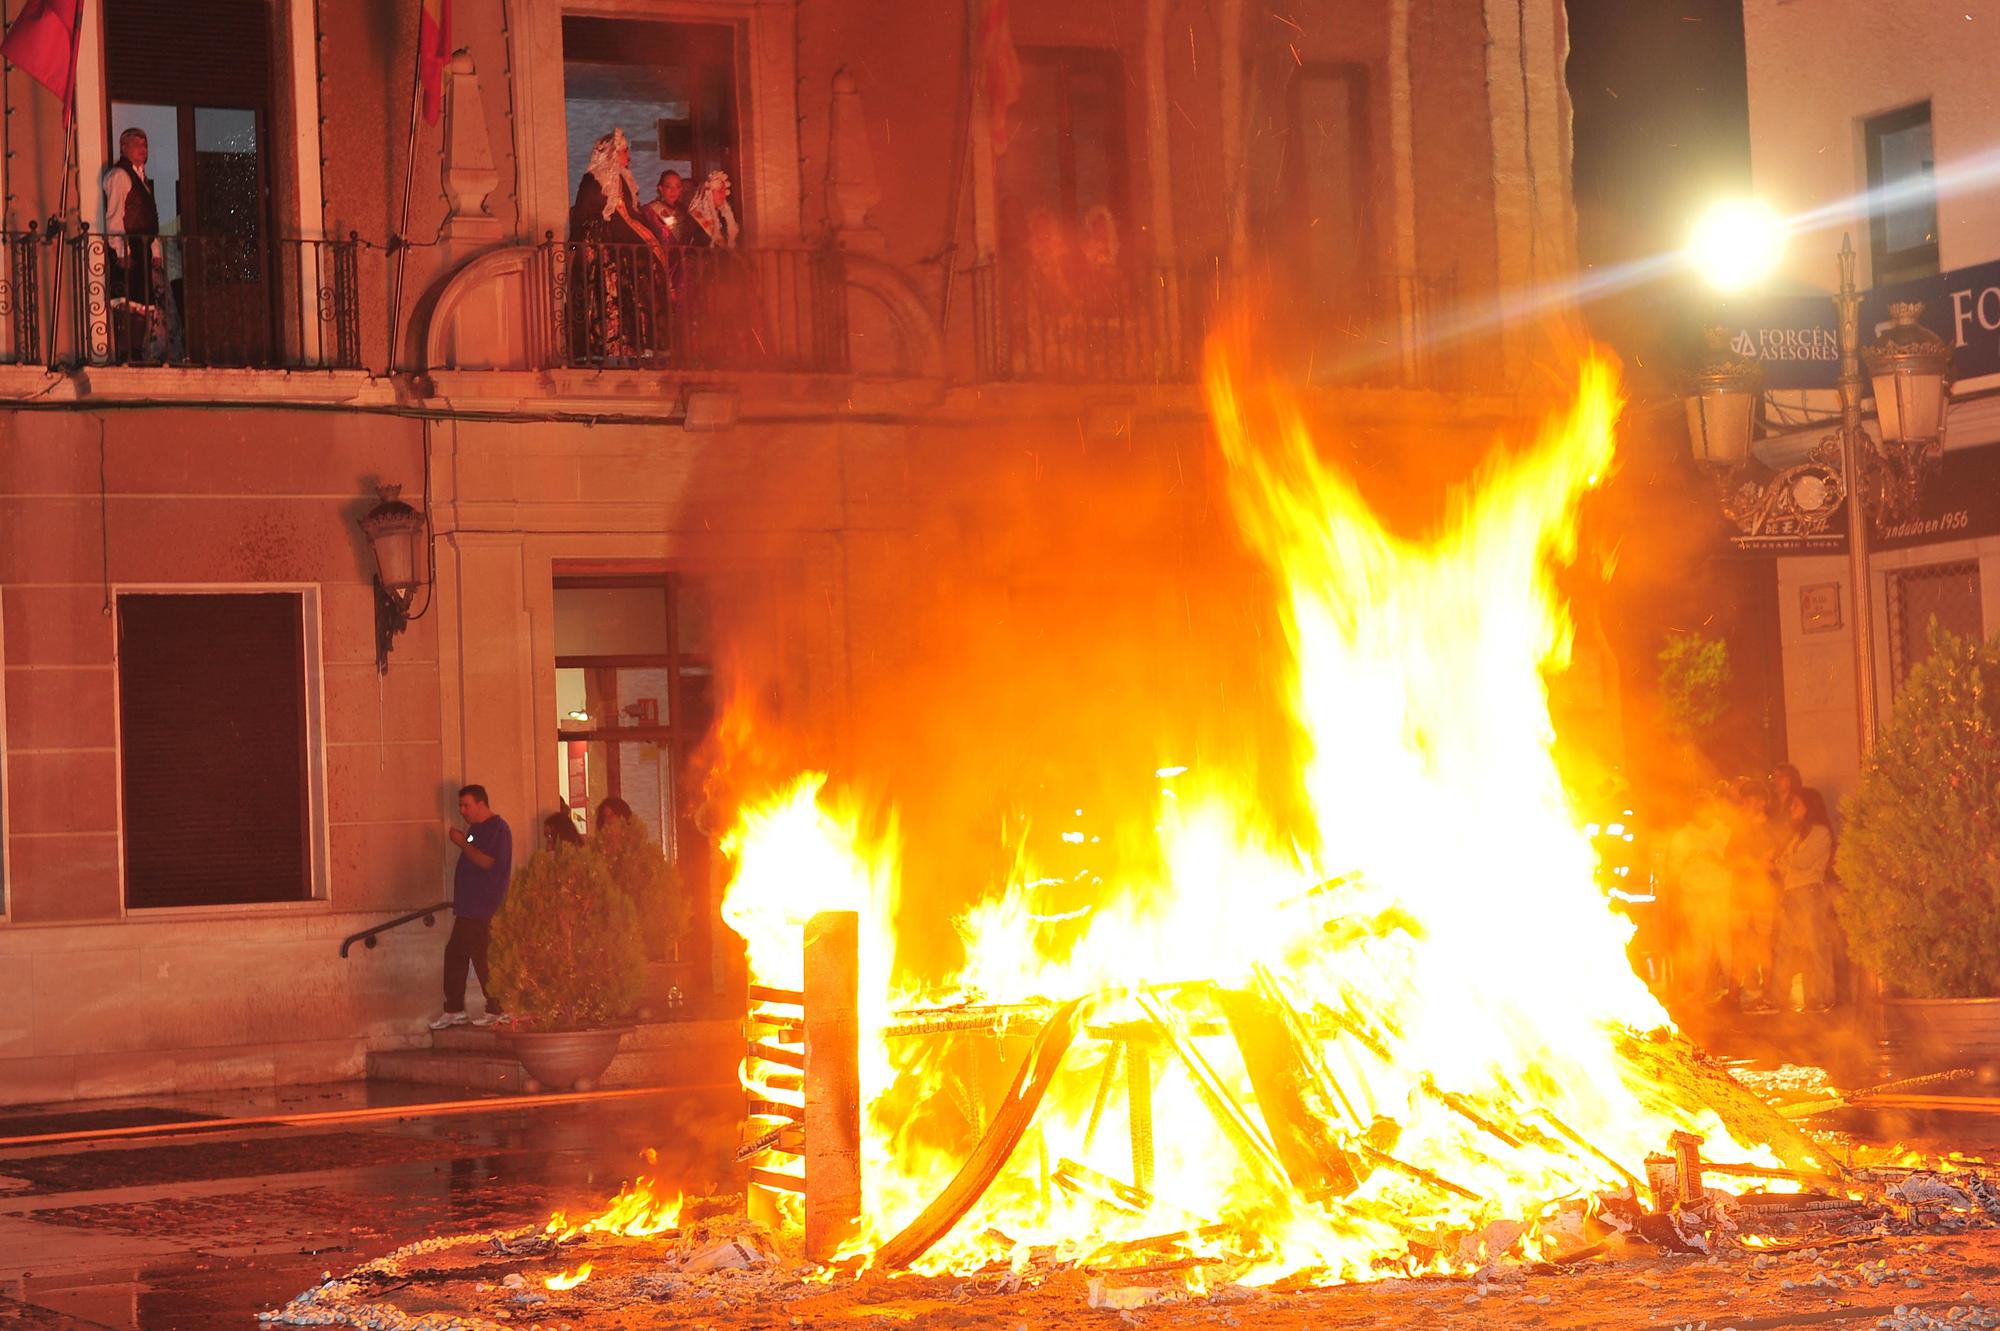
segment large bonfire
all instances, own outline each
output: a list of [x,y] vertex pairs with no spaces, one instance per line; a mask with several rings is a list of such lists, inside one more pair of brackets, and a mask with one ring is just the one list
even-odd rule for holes
[[[1621,1190],[1677,1130],[1701,1134],[1711,1159],[1775,1163],[1762,1143],[1735,1140],[1712,1109],[1634,1050],[1668,1018],[1626,961],[1630,928],[1598,887],[1594,852],[1559,778],[1545,681],[1567,665],[1572,625],[1554,575],[1575,553],[1579,501],[1610,468],[1621,400],[1614,370],[1596,358],[1581,364],[1574,401],[1526,447],[1497,450],[1423,540],[1393,533],[1317,447],[1302,417],[1276,386],[1245,383],[1217,356],[1206,385],[1235,520],[1280,589],[1287,704],[1305,757],[1297,775],[1310,823],[1279,830],[1229,773],[1163,768],[1151,822],[1103,835],[1152,838],[1155,872],[1101,882],[1088,901],[1051,901],[1040,869],[1022,857],[1004,890],[962,917],[963,964],[948,986],[920,980],[897,956],[899,849],[892,821],[863,818],[815,772],[745,806],[726,846],[736,865],[723,916],[747,941],[753,983],[797,989],[805,919],[830,908],[860,912],[864,1204],[853,1256],[955,1270],[1181,1231],[1252,1283],[1290,1275],[1326,1282],[1474,1266],[1505,1249],[1550,1253],[1598,1195]],[[897,1239],[954,1182],[1032,1039],[1058,1021],[1074,1028],[1029,1125],[977,1202],[935,1245]],[[910,1034],[941,1009],[998,1014],[973,1036]],[[746,1063],[745,1082],[758,1100],[797,1104],[797,1082]]]

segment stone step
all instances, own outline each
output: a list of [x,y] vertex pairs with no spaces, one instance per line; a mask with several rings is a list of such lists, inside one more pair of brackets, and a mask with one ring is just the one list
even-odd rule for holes
[[[740,1045],[742,1039],[740,1022],[710,1020],[679,1022],[635,1023],[622,1044],[621,1049],[683,1049],[702,1052]],[[509,1028],[463,1025],[430,1032],[432,1048],[441,1051],[487,1053],[503,1053],[510,1036]],[[732,1062],[741,1056],[739,1049],[729,1055]]]
[[[632,1030],[599,1084],[605,1088],[647,1086],[686,1088],[735,1086],[742,1039],[736,1022],[643,1023]],[[526,1091],[527,1075],[505,1046],[506,1036],[500,1028],[456,1027],[433,1033],[433,1048],[373,1051],[368,1056],[369,1080],[476,1091],[518,1093]]]

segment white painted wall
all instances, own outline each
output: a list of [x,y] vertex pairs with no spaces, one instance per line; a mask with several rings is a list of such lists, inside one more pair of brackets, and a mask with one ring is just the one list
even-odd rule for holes
[[[1954,0],[1744,0],[1753,178],[1757,193],[1786,215],[1854,199],[1867,184],[1862,124],[1868,117],[1927,99],[1932,103],[1934,148],[1939,176],[1995,152],[1993,129],[2000,119],[2000,7]],[[1945,271],[2000,257],[2000,176],[1975,189],[1940,199],[1940,263]],[[1860,260],[1857,278],[1869,286],[1866,206],[1845,207],[1822,228],[1796,237],[1786,258],[1786,273],[1800,283],[1832,291],[1836,281],[1834,258],[1843,229],[1852,232]]]

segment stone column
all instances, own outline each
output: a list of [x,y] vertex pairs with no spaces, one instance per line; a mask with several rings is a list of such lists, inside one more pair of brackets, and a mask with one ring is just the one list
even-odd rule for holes
[[1502,350],[1508,377],[1518,377],[1532,352],[1533,325],[1544,319],[1565,317],[1564,308],[1532,307],[1529,302],[1543,284],[1570,280],[1574,267],[1574,218],[1569,185],[1569,106],[1562,68],[1567,32],[1559,0],[1484,0],[1487,35],[1487,85],[1492,134],[1499,297],[1503,311]]

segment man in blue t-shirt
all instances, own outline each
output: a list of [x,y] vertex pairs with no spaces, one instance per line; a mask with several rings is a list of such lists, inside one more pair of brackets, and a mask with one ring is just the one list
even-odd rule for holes
[[454,875],[453,926],[444,954],[444,1013],[430,1024],[433,1030],[467,1023],[466,980],[468,964],[476,973],[485,1002],[484,1014],[470,1023],[482,1027],[510,1020],[492,990],[488,964],[491,921],[504,902],[511,875],[511,832],[505,821],[490,809],[485,787],[473,783],[459,790],[459,810],[467,825],[464,829],[447,819],[448,836],[461,852]]

